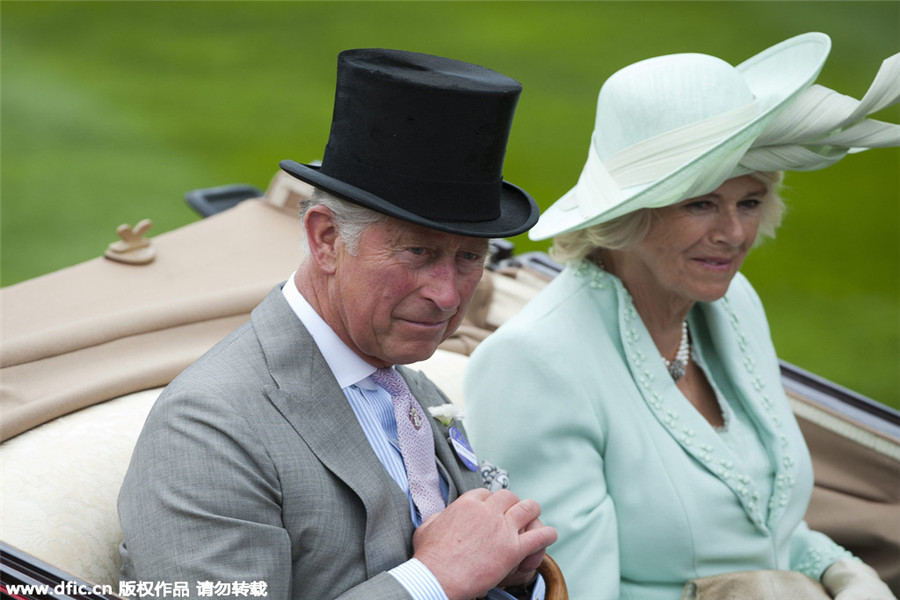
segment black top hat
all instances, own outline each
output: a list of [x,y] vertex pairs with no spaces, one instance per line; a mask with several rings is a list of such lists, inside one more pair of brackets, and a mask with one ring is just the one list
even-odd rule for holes
[[337,84],[330,136],[320,167],[286,160],[279,164],[288,173],[334,195],[406,221],[443,231],[477,237],[506,237],[524,232],[536,223],[539,211],[533,199],[523,190],[502,180],[502,167],[514,110],[522,87],[518,82],[486,68],[446,58],[398,50],[362,49],[343,51],[338,58]]

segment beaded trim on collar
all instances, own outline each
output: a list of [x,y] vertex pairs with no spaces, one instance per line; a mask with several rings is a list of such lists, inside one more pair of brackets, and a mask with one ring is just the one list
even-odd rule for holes
[[620,308],[623,326],[622,336],[626,355],[640,372],[636,382],[654,413],[680,444],[731,487],[740,499],[754,523],[763,528],[778,519],[786,508],[789,494],[795,482],[792,473],[795,460],[788,454],[789,442],[778,418],[773,411],[773,403],[767,392],[763,378],[756,370],[756,362],[748,353],[748,342],[739,317],[732,309],[726,296],[718,302],[727,315],[742,355],[742,364],[746,370],[746,379],[751,385],[765,416],[781,445],[781,462],[768,506],[768,519],[765,518],[758,491],[748,476],[735,467],[730,461],[716,455],[712,445],[699,441],[694,430],[685,426],[677,408],[668,405],[663,396],[661,387],[641,346],[643,326],[630,294],[619,282],[618,278],[588,261],[584,260],[571,264],[576,276],[587,280],[592,289],[621,288],[624,305]]
[[[731,488],[745,508],[748,516],[756,526],[766,529],[777,523],[783,516],[795,483],[794,477],[795,461],[790,454],[790,445],[763,378],[756,370],[757,361],[749,352],[749,342],[740,318],[731,306],[727,295],[719,301],[736,338],[747,380],[752,388],[753,399],[760,408],[760,418],[766,420],[780,447],[780,457],[766,516],[761,505],[758,491],[750,478],[724,457],[717,455],[713,446],[698,440],[696,432],[682,424],[685,420],[665,402],[650,368],[650,363],[639,346],[642,328],[636,321],[640,319],[630,295],[615,275],[606,272],[586,259],[568,264],[576,277],[585,280],[590,288],[597,290],[620,287],[624,303],[620,308],[624,328],[622,335],[626,353],[640,369],[641,375],[636,383],[653,411],[675,439],[710,471],[715,474]],[[852,554],[836,545],[833,551],[810,550],[800,558],[794,568],[816,580],[826,567],[838,559]]]

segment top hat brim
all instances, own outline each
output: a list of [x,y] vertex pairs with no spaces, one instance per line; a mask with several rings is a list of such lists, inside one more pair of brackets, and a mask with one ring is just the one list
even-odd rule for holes
[[760,135],[768,124],[804,90],[813,83],[824,65],[831,46],[829,37],[820,33],[808,33],[791,38],[764,50],[736,67],[742,74],[755,97],[767,99],[765,109],[721,141],[649,185],[625,189],[623,200],[615,206],[586,218],[576,209],[562,207],[571,204],[579,186],[574,187],[542,214],[539,223],[529,233],[530,239],[537,241],[609,221],[642,208],[657,208],[677,203],[685,198],[683,192],[691,187],[692,181],[710,161],[720,160],[730,152],[743,152],[754,137]]
[[290,175],[340,198],[407,222],[444,232],[467,236],[485,238],[498,238],[511,237],[525,232],[537,222],[539,215],[539,209],[533,198],[522,189],[506,181],[502,182],[500,201],[500,214],[497,218],[488,220],[468,220],[430,219],[408,211],[374,194],[321,172],[319,165],[302,164],[291,160],[284,160],[279,163],[281,168]]

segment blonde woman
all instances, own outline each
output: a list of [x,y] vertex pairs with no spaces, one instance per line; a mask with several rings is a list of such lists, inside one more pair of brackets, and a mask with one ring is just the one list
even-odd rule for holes
[[822,597],[885,599],[894,597],[873,570],[803,521],[813,485],[810,456],[781,387],[778,361],[760,300],[739,270],[746,255],[761,236],[772,236],[783,211],[776,191],[783,170],[821,168],[840,160],[850,148],[900,144],[898,127],[866,120],[866,115],[898,99],[898,77],[882,70],[862,103],[813,84],[831,47],[829,37],[813,32],[782,42],[736,67],[708,55],[682,54],[647,59],[617,72],[602,86],[588,159],[577,185],[544,213],[530,235],[535,239],[554,237],[554,252],[567,267],[544,291],[474,351],[466,378],[467,423],[475,448],[508,471],[513,490],[542,503],[542,520],[558,529],[560,539],[552,549],[574,600],[678,600],[687,581],[717,574],[763,570],[802,573]]

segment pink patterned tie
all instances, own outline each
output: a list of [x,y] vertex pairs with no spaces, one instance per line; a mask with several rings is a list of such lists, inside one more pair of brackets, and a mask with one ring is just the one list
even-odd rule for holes
[[445,506],[435,459],[434,441],[430,424],[422,408],[412,395],[406,383],[398,372],[391,368],[383,368],[376,371],[371,377],[373,381],[390,393],[396,421],[400,448],[408,478],[410,493],[423,521],[429,516],[443,510]]

